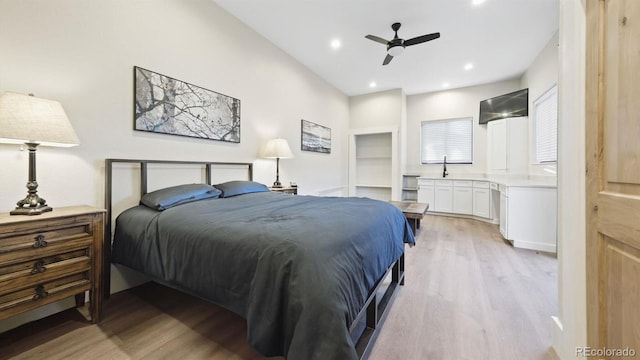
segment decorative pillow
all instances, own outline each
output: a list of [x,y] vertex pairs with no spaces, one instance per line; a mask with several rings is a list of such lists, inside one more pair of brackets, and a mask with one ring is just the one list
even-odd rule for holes
[[211,185],[205,184],[186,184],[161,189],[145,194],[140,201],[140,203],[150,208],[161,211],[168,209],[175,206],[204,199],[220,197],[221,191]]
[[214,185],[218,189],[222,191],[221,197],[226,198],[230,197],[244,194],[248,193],[263,192],[268,192],[270,191],[266,185],[257,182],[249,181],[244,181],[236,180]]

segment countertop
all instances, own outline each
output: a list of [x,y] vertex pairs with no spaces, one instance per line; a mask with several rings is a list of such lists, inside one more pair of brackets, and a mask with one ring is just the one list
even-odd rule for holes
[[449,175],[445,178],[437,175],[422,175],[418,176],[418,179],[440,180],[466,180],[487,181],[503,185],[509,187],[542,187],[557,188],[557,178],[554,176],[537,176],[515,175],[478,174],[452,174],[454,175]]

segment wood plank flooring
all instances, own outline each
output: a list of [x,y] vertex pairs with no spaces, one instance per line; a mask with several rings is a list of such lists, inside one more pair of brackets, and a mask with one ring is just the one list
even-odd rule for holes
[[[513,248],[503,241],[496,226],[473,220],[428,215],[422,222],[417,245],[406,250],[406,285],[401,288],[392,306],[370,356],[370,360],[475,359],[559,359],[551,348],[551,316],[557,314],[557,267],[555,257],[548,254]],[[78,311],[71,310],[28,324],[0,335],[0,359],[197,359],[265,359],[249,347],[246,341],[246,323],[242,318],[217,306],[158,285],[151,283],[112,296],[105,304],[104,319],[98,326],[87,323]]]

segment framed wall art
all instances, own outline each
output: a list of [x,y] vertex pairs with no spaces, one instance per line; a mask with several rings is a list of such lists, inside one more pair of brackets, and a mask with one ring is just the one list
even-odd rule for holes
[[240,100],[136,66],[134,70],[134,105],[135,109],[134,122],[134,130],[175,135],[222,141],[240,143]]
[[331,129],[329,128],[303,119],[301,122],[301,150],[330,154],[331,150]]

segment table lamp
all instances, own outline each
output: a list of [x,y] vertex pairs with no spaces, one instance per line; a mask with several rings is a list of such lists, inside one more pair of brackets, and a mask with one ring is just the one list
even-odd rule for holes
[[277,161],[276,180],[273,184],[273,188],[282,188],[282,185],[279,179],[279,160],[282,158],[292,158],[293,155],[286,139],[277,138],[269,140],[265,147],[264,156],[266,158],[275,158]]
[[25,144],[29,151],[29,178],[27,184],[28,193],[25,198],[17,202],[17,207],[9,214],[14,215],[36,215],[53,210],[46,203],[45,199],[41,198],[37,193],[38,184],[36,180],[36,150],[38,145],[46,146],[65,147],[75,146],[79,144],[79,140],[68,119],[64,110],[59,102],[11,92],[5,92],[0,97],[0,143]]

